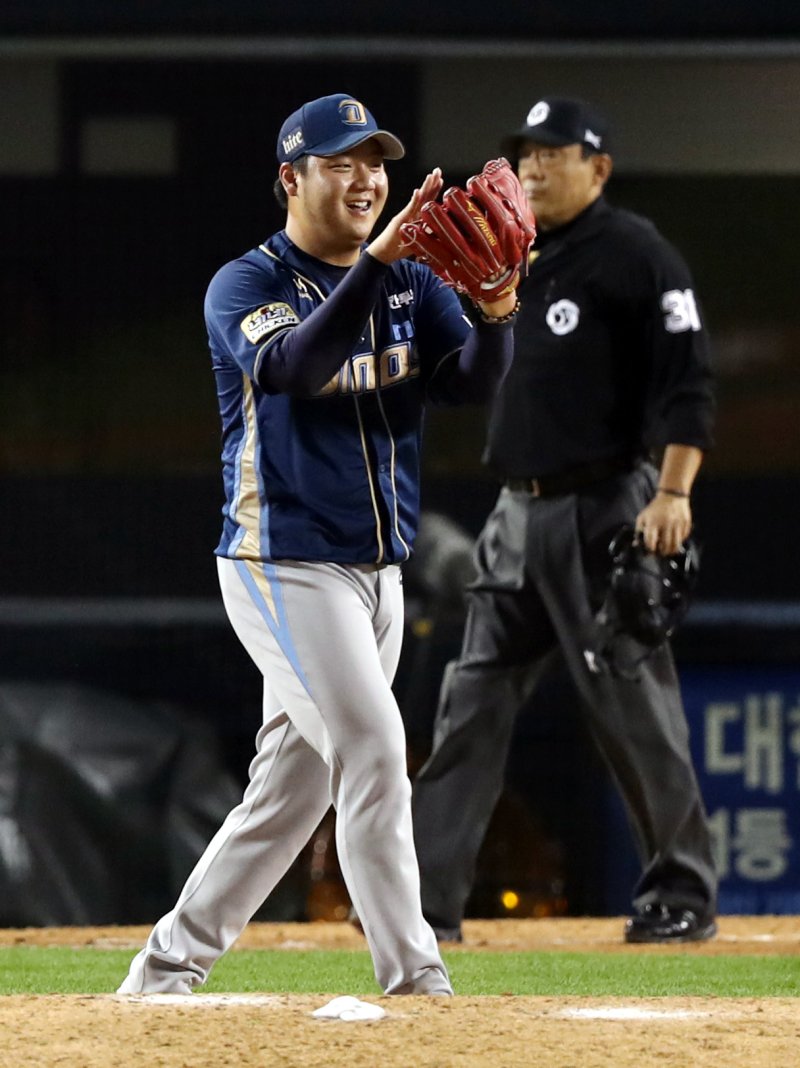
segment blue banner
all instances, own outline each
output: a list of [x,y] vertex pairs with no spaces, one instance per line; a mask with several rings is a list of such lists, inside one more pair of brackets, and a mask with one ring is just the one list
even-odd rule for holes
[[800,914],[800,669],[759,667],[731,668],[721,666],[681,669],[682,690],[691,733],[692,752],[713,835],[716,864],[720,875],[720,914]]

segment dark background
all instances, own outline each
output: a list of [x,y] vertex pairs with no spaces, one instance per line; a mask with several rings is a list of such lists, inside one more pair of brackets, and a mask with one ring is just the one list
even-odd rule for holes
[[767,0],[756,6],[746,0],[672,0],[668,5],[643,5],[633,0],[607,0],[601,5],[589,5],[581,0],[536,0],[523,4],[508,4],[501,12],[475,0],[440,0],[436,5],[420,0],[408,0],[401,6],[354,0],[343,5],[321,2],[297,2],[289,6],[254,0],[143,0],[107,4],[97,0],[5,0],[0,11],[0,29],[10,33],[80,34],[145,33],[245,34],[249,33],[304,34],[399,35],[496,38],[521,34],[549,38],[743,38],[769,38],[798,32],[798,14],[792,0]]

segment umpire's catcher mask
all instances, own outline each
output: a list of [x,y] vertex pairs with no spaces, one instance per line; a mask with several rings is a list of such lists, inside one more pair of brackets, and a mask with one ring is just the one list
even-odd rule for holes
[[609,670],[613,674],[635,678],[637,665],[672,636],[688,610],[698,577],[700,550],[693,538],[689,538],[676,555],[664,556],[647,551],[632,527],[623,525],[609,544],[611,567],[608,588],[604,602],[597,616],[599,639],[595,651],[586,651],[586,659],[593,671]]

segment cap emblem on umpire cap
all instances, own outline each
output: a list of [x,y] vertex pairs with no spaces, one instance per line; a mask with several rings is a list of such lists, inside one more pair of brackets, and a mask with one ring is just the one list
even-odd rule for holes
[[369,110],[355,98],[347,94],[334,94],[308,102],[290,115],[282,125],[277,142],[277,158],[280,163],[292,163],[302,156],[311,155],[326,157],[345,152],[371,138],[375,138],[387,159],[399,159],[405,155],[405,148],[396,136],[380,128]]
[[545,101],[538,101],[531,109],[527,117],[527,126],[534,126],[546,121],[550,111],[550,105]]

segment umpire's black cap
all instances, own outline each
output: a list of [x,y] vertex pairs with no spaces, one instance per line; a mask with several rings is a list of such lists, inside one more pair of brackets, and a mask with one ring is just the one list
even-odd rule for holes
[[530,141],[555,147],[579,143],[589,151],[597,153],[608,152],[608,122],[598,111],[580,99],[549,96],[540,99],[530,109],[523,127],[506,137],[501,146],[503,153],[511,158],[517,157],[522,141]]

